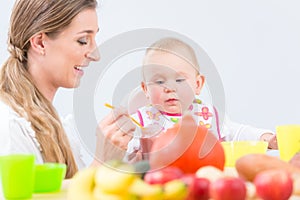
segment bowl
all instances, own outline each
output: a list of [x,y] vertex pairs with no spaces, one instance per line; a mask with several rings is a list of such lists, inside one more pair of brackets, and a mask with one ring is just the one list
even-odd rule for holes
[[42,164],[39,164],[35,166],[35,177],[34,192],[37,193],[52,192],[59,191],[61,187],[63,181],[65,177],[66,171],[66,164],[54,163],[46,163]]
[[265,154],[267,150],[268,144],[267,142],[261,141],[227,141],[225,142],[221,142],[222,145],[224,150],[225,156],[225,166],[228,167],[234,167],[235,165],[236,160],[237,160],[241,157],[248,154],[257,153]]

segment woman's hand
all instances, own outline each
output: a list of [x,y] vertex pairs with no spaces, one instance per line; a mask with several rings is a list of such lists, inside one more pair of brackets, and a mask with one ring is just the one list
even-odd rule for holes
[[125,108],[114,108],[111,113],[106,116],[99,124],[97,130],[97,134],[103,134],[105,138],[109,140],[112,144],[124,150],[127,150],[127,146],[129,142],[132,138],[136,127],[131,120]]
[[127,110],[124,108],[114,108],[111,113],[108,114],[98,125],[96,133],[97,135],[97,140],[95,156],[94,164],[102,163],[109,160],[116,159],[122,160],[126,154],[127,146],[129,142],[132,138],[136,127],[131,120],[127,113]]

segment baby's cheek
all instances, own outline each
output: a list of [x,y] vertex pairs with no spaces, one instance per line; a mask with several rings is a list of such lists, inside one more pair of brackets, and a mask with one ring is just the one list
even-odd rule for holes
[[184,99],[188,102],[192,102],[194,98],[195,95],[193,91],[190,87],[185,87],[187,88],[183,88],[180,90],[180,94],[178,95],[180,95],[182,99]]
[[195,97],[194,93],[188,90],[181,92],[180,96],[182,104],[185,104],[183,105],[182,105],[184,109],[187,109],[192,103],[195,98]]
[[159,89],[152,89],[150,92],[150,100],[152,104],[159,104],[163,103],[161,101],[162,90],[161,92]]

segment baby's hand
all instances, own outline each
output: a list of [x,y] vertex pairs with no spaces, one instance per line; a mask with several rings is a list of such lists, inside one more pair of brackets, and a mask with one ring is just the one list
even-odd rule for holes
[[277,138],[275,134],[271,133],[264,133],[260,138],[260,140],[268,142],[268,148],[271,149],[278,149],[277,140]]
[[289,162],[291,164],[297,167],[300,167],[300,153],[299,152],[295,154]]

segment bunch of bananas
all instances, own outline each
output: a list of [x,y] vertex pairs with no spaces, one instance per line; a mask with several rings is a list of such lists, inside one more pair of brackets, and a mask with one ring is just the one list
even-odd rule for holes
[[120,161],[110,161],[110,162],[102,165],[96,168],[87,168],[78,172],[71,181],[68,190],[68,200],[145,200],[149,199],[162,200],[176,199],[178,200],[187,198],[188,193],[188,189],[185,183],[180,180],[173,180],[163,184],[155,184],[155,185],[146,183],[142,178],[141,173],[137,173],[136,166],[129,164],[123,163]]

